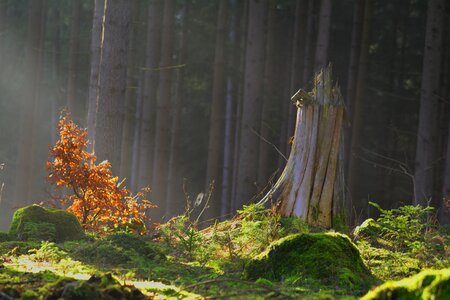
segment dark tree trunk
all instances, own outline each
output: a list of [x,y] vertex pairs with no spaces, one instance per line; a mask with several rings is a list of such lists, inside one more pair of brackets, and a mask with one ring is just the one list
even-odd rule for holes
[[171,67],[173,60],[174,36],[174,19],[176,2],[173,0],[164,0],[164,8],[161,50],[159,86],[157,97],[155,145],[155,151],[153,161],[153,173],[152,178],[153,200],[160,208],[161,212],[165,211],[166,198],[168,174],[168,169],[170,150],[170,139],[171,115],[172,111],[171,102],[172,97],[171,92],[173,71]]
[[250,0],[249,5],[248,27],[245,66],[244,102],[243,102],[239,152],[239,157],[236,192],[237,208],[247,203],[256,195],[256,188],[258,157],[259,138],[257,134],[259,132],[261,105],[263,97],[263,81],[260,75],[264,73],[264,32],[267,1]]
[[131,21],[131,2],[127,0],[116,0],[107,2],[105,11],[103,47],[101,56],[99,86],[98,105],[96,121],[95,151],[100,162],[107,159],[111,164],[113,172],[117,174],[120,169],[120,158],[124,111],[124,103],[126,86],[128,39]]
[[215,54],[213,70],[213,85],[209,136],[208,155],[205,187],[206,191],[214,180],[215,186],[210,203],[210,207],[206,213],[208,218],[217,218],[220,214],[220,200],[217,191],[220,190],[220,173],[222,160],[223,124],[224,99],[225,95],[225,43],[228,5],[227,0],[219,0],[216,34]]
[[426,35],[423,62],[420,105],[419,120],[414,177],[415,181],[414,204],[419,205],[426,206],[432,201],[434,178],[434,170],[436,162],[436,157],[435,153],[436,147],[438,110],[441,60],[442,50],[442,41],[444,10],[444,0],[429,0],[428,5]]
[[80,23],[82,3],[81,0],[73,0],[71,8],[71,21],[70,26],[71,28],[69,44],[69,60],[68,73],[67,96],[67,106],[69,110],[72,114],[72,116],[75,121],[79,121],[78,118],[78,111],[79,105],[77,105],[77,82],[78,64],[78,60],[80,44]]

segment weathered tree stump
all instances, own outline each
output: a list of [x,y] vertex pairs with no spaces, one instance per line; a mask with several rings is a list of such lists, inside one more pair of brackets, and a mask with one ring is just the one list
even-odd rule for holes
[[289,158],[285,168],[277,182],[261,201],[276,203],[278,212],[285,216],[297,216],[311,225],[322,227],[331,227],[332,222],[333,198],[341,131],[344,109],[341,93],[338,85],[333,85],[330,65],[315,76],[313,89],[310,93],[300,90],[291,98],[297,107],[297,115],[295,133]]

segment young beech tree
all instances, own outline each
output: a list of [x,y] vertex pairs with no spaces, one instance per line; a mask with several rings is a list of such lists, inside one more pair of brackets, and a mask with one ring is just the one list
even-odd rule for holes
[[73,193],[64,198],[60,199],[61,203],[70,205],[67,210],[75,214],[84,228],[99,232],[126,228],[138,233],[143,233],[146,224],[149,220],[146,216],[146,211],[155,206],[144,198],[145,194],[150,189],[146,188],[134,195],[126,188],[122,186],[124,181],[119,182],[117,177],[112,176],[111,165],[107,160],[96,165],[96,156],[86,151],[88,143],[86,130],[78,127],[71,119],[69,114],[61,116],[58,126],[59,138],[54,147],[50,148],[50,157],[47,163],[48,181],[58,188],[67,188]]

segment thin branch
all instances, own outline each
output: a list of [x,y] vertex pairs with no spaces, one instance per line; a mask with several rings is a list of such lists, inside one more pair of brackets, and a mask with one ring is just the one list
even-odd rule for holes
[[287,161],[288,160],[284,154],[275,146],[277,145],[275,145],[263,137],[252,128],[251,127],[251,131],[265,142],[270,145],[277,151],[280,156],[282,156],[285,161]]

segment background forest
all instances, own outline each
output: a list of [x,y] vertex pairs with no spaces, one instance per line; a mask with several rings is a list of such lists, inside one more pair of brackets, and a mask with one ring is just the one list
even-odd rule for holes
[[33,203],[47,202],[54,195],[45,179],[49,148],[58,139],[57,124],[63,108],[67,108],[77,124],[88,129],[90,141],[100,162],[104,160],[111,162],[114,174],[126,179],[125,185],[134,191],[146,186],[151,187],[150,200],[159,206],[151,212],[153,220],[161,221],[183,212],[187,197],[204,202],[211,195],[205,219],[226,218],[269,188],[285,165],[294,131],[295,107],[289,99],[300,88],[310,90],[314,73],[331,62],[347,105],[339,166],[344,196],[346,221],[350,226],[378,213],[368,202],[375,202],[387,209],[409,204],[431,205],[439,209],[441,224],[450,222],[447,204],[450,195],[449,114],[450,88],[450,2],[442,0],[321,0],[214,1],[206,0],[109,0],[70,0],[0,0],[0,184],[0,229],[6,230],[16,208]]

